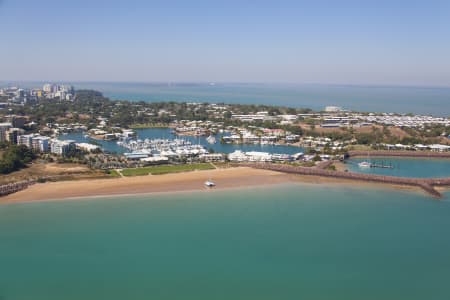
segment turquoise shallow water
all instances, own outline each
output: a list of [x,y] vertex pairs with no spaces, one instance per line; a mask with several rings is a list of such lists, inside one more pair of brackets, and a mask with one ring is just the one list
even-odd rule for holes
[[373,174],[404,177],[419,178],[439,178],[450,177],[450,159],[437,159],[415,158],[405,158],[383,157],[375,157],[369,159],[371,163],[381,165],[388,165],[393,167],[392,169],[382,168],[360,168],[357,163],[369,160],[366,158],[354,158],[347,160],[347,169],[354,172]]
[[267,188],[156,195],[122,198],[109,198],[86,201],[74,201],[0,205],[0,299],[311,299],[448,299],[450,295],[450,240],[447,235],[450,224],[450,194],[446,193],[446,200],[439,202],[422,195],[403,191],[300,185],[283,185]]

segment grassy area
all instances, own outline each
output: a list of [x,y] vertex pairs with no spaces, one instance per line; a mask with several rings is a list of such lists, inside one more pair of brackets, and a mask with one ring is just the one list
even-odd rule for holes
[[303,167],[314,167],[316,165],[315,162],[311,161],[306,161],[308,162],[295,162],[289,163],[289,165]]
[[352,145],[347,149],[350,151],[368,151],[373,150],[370,146],[366,145]]
[[108,170],[107,174],[111,177],[121,177],[119,173],[115,170]]
[[214,162],[213,164],[218,168],[222,169],[234,167],[228,162]]
[[165,165],[137,168],[123,169],[121,173],[125,176],[138,176],[151,174],[153,175],[157,175],[171,173],[184,172],[198,170],[202,170],[215,169],[210,163],[196,163],[198,164],[193,164],[171,165]]

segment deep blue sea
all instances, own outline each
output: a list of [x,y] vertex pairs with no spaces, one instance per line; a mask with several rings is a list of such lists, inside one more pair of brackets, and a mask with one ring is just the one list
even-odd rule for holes
[[[78,89],[94,89],[102,92],[107,96],[113,99],[154,102],[159,101],[180,101],[195,102],[257,104],[280,105],[304,108],[311,108],[315,110],[323,110],[325,106],[340,106],[346,109],[358,111],[411,113],[418,114],[430,114],[438,116],[450,116],[450,87],[410,87],[376,86],[329,85],[311,84],[299,84],[295,85],[281,84],[259,84],[217,83],[213,85],[206,83],[194,83],[190,84],[184,83],[159,84],[155,83],[130,83],[80,82],[72,84]],[[2,82],[3,86],[15,84],[26,87],[40,87],[43,83],[24,82],[26,83]]]
[[247,299],[384,300],[450,299],[450,239],[448,233],[450,226],[450,193],[440,202],[418,193],[385,189],[293,184],[259,188],[141,196],[53,202],[0,205],[0,299],[4,300],[177,299],[210,300]]

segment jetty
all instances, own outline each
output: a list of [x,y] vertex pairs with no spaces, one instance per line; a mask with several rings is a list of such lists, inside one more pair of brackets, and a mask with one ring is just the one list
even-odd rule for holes
[[437,186],[450,186],[450,178],[429,178],[425,179],[419,178],[411,178],[388,176],[369,174],[327,170],[322,168],[312,167],[303,167],[284,164],[268,163],[242,163],[235,165],[274,171],[293,174],[334,178],[363,181],[397,185],[403,185],[419,187],[435,198],[442,198],[442,194],[433,187]]
[[371,163],[370,166],[372,168],[378,168],[391,169],[395,168],[391,165],[386,165],[382,163],[382,164],[375,163]]

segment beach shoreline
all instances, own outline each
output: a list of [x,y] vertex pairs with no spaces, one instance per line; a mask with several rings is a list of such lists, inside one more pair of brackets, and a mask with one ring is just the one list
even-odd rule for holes
[[0,198],[0,204],[51,201],[71,200],[91,198],[144,195],[149,194],[211,191],[204,186],[204,181],[211,179],[218,185],[213,190],[239,189],[281,184],[308,184],[330,186],[363,187],[374,188],[387,187],[399,190],[408,190],[423,193],[420,188],[402,185],[366,182],[337,178],[288,174],[268,170],[254,169],[247,167],[235,167],[233,168],[208,170],[171,174],[142,176],[121,178],[52,182],[37,184],[19,192]]
[[156,193],[194,191],[205,190],[204,181],[211,179],[218,185],[213,189],[237,188],[241,187],[282,183],[288,179],[287,175],[277,172],[259,170],[243,167],[245,168],[231,168],[196,171],[159,175],[151,175],[103,179],[83,180],[64,181],[40,183],[33,185],[26,189],[0,198],[0,204],[7,203],[25,202],[48,201],[106,196],[135,195]]

